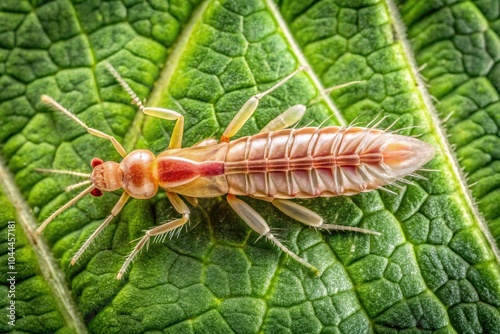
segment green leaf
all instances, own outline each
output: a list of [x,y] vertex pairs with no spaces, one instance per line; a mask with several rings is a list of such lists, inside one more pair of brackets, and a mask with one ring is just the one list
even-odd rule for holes
[[[445,5],[440,1],[401,1],[398,8],[390,1],[298,0],[192,1],[16,1],[0,2],[0,139],[2,148],[0,174],[3,192],[0,198],[2,291],[8,292],[8,221],[16,221],[16,298],[0,297],[2,308],[16,301],[16,327],[9,326],[7,316],[0,316],[0,330],[36,333],[142,333],[146,332],[267,333],[349,333],[438,332],[443,333],[498,332],[500,327],[500,273],[498,249],[493,238],[500,239],[498,196],[499,118],[497,61],[499,52],[498,1],[459,2]],[[161,192],[151,200],[131,200],[74,266],[70,266],[70,258],[111,211],[121,192],[85,197],[54,220],[39,237],[34,233],[38,224],[79,192],[63,190],[80,180],[73,176],[38,173],[36,167],[89,172],[92,157],[119,162],[120,156],[106,139],[93,137],[66,116],[43,105],[39,96],[49,94],[90,126],[113,135],[129,151],[142,147],[158,154],[167,148],[174,122],[143,116],[104,66],[109,61],[148,105],[177,110],[185,115],[184,147],[188,147],[203,139],[220,136],[236,112],[254,94],[265,90],[305,63],[311,67],[265,98],[237,136],[252,135],[291,105],[306,104],[309,109],[300,124],[348,124],[355,119],[359,126],[387,116],[378,126],[382,130],[398,119],[394,128],[407,135],[418,135],[437,149],[436,157],[426,166],[439,172],[419,172],[429,180],[414,180],[414,185],[389,186],[397,195],[374,191],[349,197],[296,200],[331,222],[377,230],[381,235],[317,232],[284,216],[267,202],[243,199],[263,215],[287,246],[321,270],[318,278],[250,230],[222,198],[202,199],[191,210],[190,225],[174,238],[150,244],[148,251],[140,254],[123,280],[114,279],[125,258],[145,230],[179,216]],[[322,96],[323,89],[356,80],[363,81]],[[467,180],[460,169],[470,173]]]
[[436,105],[439,117],[447,120],[444,124],[457,157],[470,185],[479,210],[483,214],[498,245],[500,241],[500,158],[500,104],[499,100],[500,82],[500,65],[497,64],[500,51],[499,27],[496,13],[500,5],[497,1],[463,2],[448,6],[436,1],[425,4],[414,1],[406,1],[401,8],[404,20],[408,27],[408,35],[414,47],[418,63],[427,65],[421,72],[429,84],[429,91],[440,103]]

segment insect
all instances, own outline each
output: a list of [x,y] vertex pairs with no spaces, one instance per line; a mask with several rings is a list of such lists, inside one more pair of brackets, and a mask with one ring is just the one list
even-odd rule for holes
[[133,102],[145,114],[176,122],[171,137],[168,149],[157,156],[147,150],[136,150],[128,153],[114,137],[86,125],[73,114],[47,95],[41,97],[42,101],[68,116],[94,136],[109,140],[123,159],[120,163],[93,158],[91,162],[92,174],[87,174],[68,171],[44,170],[40,171],[71,174],[88,178],[72,188],[89,185],[87,188],[49,216],[37,229],[38,235],[59,214],[89,193],[95,197],[122,188],[124,192],[109,215],[84,243],[72,258],[71,264],[75,264],[96,237],[122,209],[130,198],[145,199],[155,196],[159,188],[163,189],[172,205],[181,217],[149,229],[136,245],[124,262],[117,275],[117,279],[121,279],[134,258],[153,237],[161,236],[182,226],[188,222],[191,211],[179,195],[194,204],[196,199],[227,195],[227,201],[234,211],[258,234],[265,237],[298,262],[319,274],[316,268],[290,250],[277,239],[264,219],[249,205],[236,196],[247,196],[271,202],[275,207],[286,215],[311,227],[330,230],[347,230],[379,235],[378,232],[355,227],[327,224],[317,213],[289,200],[296,198],[329,197],[343,195],[351,195],[380,188],[411,175],[429,161],[435,154],[432,146],[418,139],[376,129],[351,126],[307,127],[292,129],[286,129],[300,120],[307,109],[302,105],[293,106],[273,120],[258,134],[230,141],[256,110],[261,99],[284,84],[299,72],[308,69],[301,67],[264,92],[254,95],[245,103],[226,128],[220,140],[207,139],[190,148],[181,148],[184,124],[184,115],[172,110],[144,106],[132,89],[111,65],[107,64],[108,70],[131,97]]

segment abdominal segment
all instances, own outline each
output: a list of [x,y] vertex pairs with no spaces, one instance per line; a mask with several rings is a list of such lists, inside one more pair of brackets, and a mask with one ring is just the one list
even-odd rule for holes
[[[229,148],[226,156],[224,169],[230,193],[238,195],[249,195],[257,197],[292,198],[327,197],[341,195],[352,195],[360,192],[372,190],[391,183],[417,170],[435,154],[430,145],[412,137],[406,137],[377,130],[355,127],[346,128],[338,127],[321,128],[307,127],[299,129],[290,129],[244,137],[229,143]],[[421,149],[430,151],[426,154],[418,153]]]

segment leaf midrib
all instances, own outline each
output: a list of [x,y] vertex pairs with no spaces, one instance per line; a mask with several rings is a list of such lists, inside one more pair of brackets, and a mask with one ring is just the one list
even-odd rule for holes
[[500,251],[489,229],[485,220],[479,212],[479,209],[468,186],[464,172],[451,150],[451,146],[445,134],[445,131],[438,117],[438,113],[433,103],[419,70],[416,60],[413,56],[415,51],[412,51],[411,44],[404,32],[408,29],[404,25],[394,0],[386,0],[388,11],[393,21],[393,27],[402,47],[406,61],[411,67],[411,73],[416,85],[415,89],[417,90],[428,112],[423,114],[427,119],[431,130],[431,134],[436,138],[439,144],[439,150],[446,158],[447,162],[446,164],[451,171],[454,183],[457,184],[462,198],[467,205],[469,214],[473,217],[487,239],[494,254],[498,262],[500,262]]
[[[0,156],[0,177],[7,196],[16,207],[21,225],[38,257],[42,274],[47,281],[53,281],[52,286],[61,312],[70,327],[73,323],[78,333],[85,333],[86,329],[72,298],[60,269],[45,243],[40,243],[40,249],[33,239],[36,222],[32,215],[28,206],[19,191],[12,176],[5,165],[4,161]],[[411,68],[411,73],[417,86],[413,90],[418,91],[428,112],[422,113],[429,123],[432,135],[437,141],[442,154],[447,158],[448,171],[453,174],[453,181],[457,182],[466,204],[471,208],[465,209],[469,214],[474,216],[491,246],[498,262],[500,253],[473,200],[465,181],[464,175],[449,147],[446,137],[440,124],[433,104],[421,78],[408,41],[403,33],[405,29],[400,19],[393,0],[387,0],[386,3],[392,20],[391,24],[395,30],[403,49],[406,62]],[[212,0],[205,0],[196,9],[191,16],[188,23],[182,30],[162,71],[158,80],[152,88],[147,106],[157,106],[162,94],[165,94],[167,88],[177,67],[192,31]],[[305,57],[295,42],[287,26],[275,5],[271,0],[266,0],[267,8],[278,23],[278,27],[286,38],[294,55],[298,57],[300,64],[307,64]],[[134,147],[142,134],[142,125],[145,119],[144,115],[138,111],[124,139],[125,148],[129,151]],[[328,95],[323,99],[335,115],[338,121],[345,124],[344,120]],[[319,80],[311,70],[308,75],[320,92],[323,88]],[[271,280],[267,291],[271,291],[275,280]]]

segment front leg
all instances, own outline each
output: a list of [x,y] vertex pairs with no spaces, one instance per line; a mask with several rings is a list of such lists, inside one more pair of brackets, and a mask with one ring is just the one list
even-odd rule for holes
[[117,275],[117,279],[120,280],[122,278],[128,267],[134,258],[149,241],[151,237],[157,237],[181,227],[188,222],[190,213],[189,209],[186,205],[178,195],[174,193],[166,192],[167,196],[175,210],[182,215],[182,217],[165,223],[161,225],[152,228],[146,231],[145,235],[141,238],[132,251],[126,259],[119,271]]
[[41,98],[42,102],[62,112],[84,128],[91,134],[98,137],[110,140],[117,152],[124,158],[127,154],[126,150],[123,147],[114,137],[96,129],[92,128],[88,126],[75,115],[65,108],[52,98],[46,95],[42,95]]
[[184,116],[177,112],[172,110],[162,108],[146,107],[139,108],[146,114],[168,120],[174,120],[176,121],[171,137],[168,149],[177,149],[182,147],[182,142],[184,126]]
[[182,147],[182,141],[184,126],[184,116],[179,113],[175,111],[163,108],[147,107],[143,106],[142,102],[137,95],[111,64],[107,63],[106,65],[109,71],[123,88],[129,95],[132,99],[132,104],[137,104],[140,110],[145,114],[157,117],[168,120],[175,120],[176,122],[174,129],[172,133],[169,145],[169,149],[177,149]]

